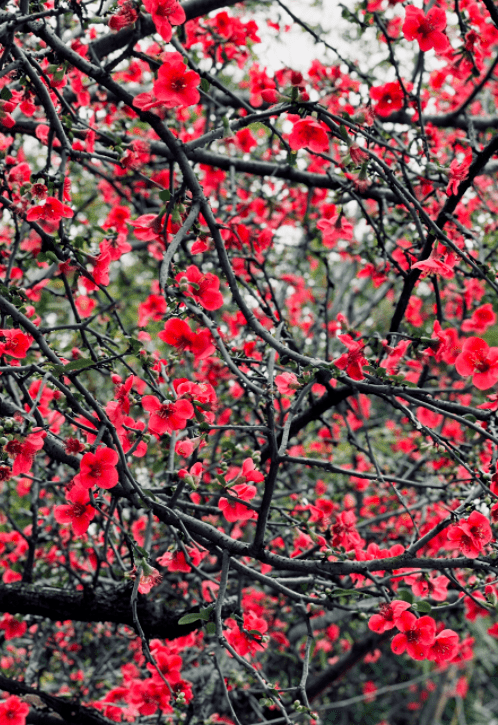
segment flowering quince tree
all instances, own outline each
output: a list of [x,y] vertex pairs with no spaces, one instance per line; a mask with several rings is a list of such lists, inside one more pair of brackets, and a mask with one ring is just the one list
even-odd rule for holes
[[[494,0],[350,0],[330,13],[330,1],[119,0],[115,3],[4,0],[0,16],[0,725],[105,725],[128,722],[197,725],[287,725],[497,722],[496,694],[486,680],[498,665],[498,243],[498,12]],[[296,41],[316,47],[314,61],[281,66],[264,51],[282,40]]]

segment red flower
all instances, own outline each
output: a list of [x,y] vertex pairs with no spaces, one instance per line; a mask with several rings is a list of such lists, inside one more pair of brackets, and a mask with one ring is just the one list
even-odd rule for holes
[[6,641],[20,637],[24,635],[27,629],[27,625],[25,621],[18,621],[15,617],[6,612],[0,621],[0,629],[4,631],[4,636]]
[[416,660],[422,660],[426,658],[428,653],[428,648],[435,642],[436,626],[434,619],[428,616],[424,616],[418,619],[410,612],[403,612],[396,622],[396,626],[400,631],[393,639],[391,646],[392,651],[396,654],[401,654],[406,650],[409,656]]
[[32,338],[25,334],[20,329],[5,329],[0,331],[0,336],[5,339],[0,344],[0,354],[22,359],[26,357],[26,353],[32,342]]
[[139,305],[138,314],[138,327],[145,327],[151,319],[156,321],[161,319],[167,310],[167,303],[163,296],[155,294],[152,294],[148,296],[147,300]]
[[323,218],[318,220],[317,227],[323,233],[323,245],[328,248],[333,248],[338,240],[353,240],[353,226],[341,213],[335,215],[331,218]]
[[131,700],[132,704],[138,708],[140,715],[153,715],[159,708],[163,714],[172,713],[173,710],[169,703],[171,696],[169,688],[161,681],[160,684],[151,678],[144,680],[132,680],[131,692],[128,696],[128,700]]
[[368,153],[361,147],[355,142],[349,146],[349,153],[351,160],[355,166],[360,166],[369,159]]
[[450,662],[454,658],[458,651],[459,645],[459,637],[457,633],[449,629],[443,629],[436,637],[434,642],[429,648],[427,655],[428,659],[437,663],[438,666],[446,662]]
[[455,365],[459,374],[466,377],[472,375],[472,381],[474,386],[481,390],[486,390],[495,385],[498,380],[498,347],[489,347],[487,343],[481,338],[473,337],[467,339],[464,343],[460,355],[456,358]]
[[179,53],[174,52],[172,53],[165,53],[163,57],[165,61],[158,71],[158,76],[153,88],[155,98],[168,108],[193,106],[199,102],[200,96],[197,88],[200,82],[200,76],[195,72],[188,69]]
[[437,7],[433,7],[425,16],[422,10],[412,6],[407,6],[405,20],[402,30],[404,35],[407,40],[417,40],[421,51],[427,51],[433,48],[439,53],[444,52],[449,46],[449,42],[447,37],[443,32],[447,24],[445,11],[441,8]]
[[484,333],[490,327],[496,323],[496,315],[490,302],[476,309],[473,313],[471,319],[463,321],[461,328],[463,332],[469,332]]
[[201,360],[211,355],[215,350],[209,330],[205,329],[196,333],[192,331],[188,323],[178,318],[172,318],[165,323],[164,330],[158,334],[159,338],[169,345],[173,346],[180,351],[187,350],[192,352],[197,359]]
[[356,528],[356,515],[351,511],[344,511],[337,514],[335,523],[331,527],[332,538],[331,543],[334,547],[343,546],[346,550],[350,550],[357,546],[361,546],[363,542]]
[[300,120],[295,123],[292,131],[289,137],[289,144],[292,150],[297,150],[306,147],[315,152],[329,152],[329,140],[327,134],[327,127],[323,124],[312,118],[308,117]]
[[294,395],[297,389],[299,389],[300,385],[296,376],[294,373],[286,372],[276,376],[274,381],[277,388],[280,394],[285,395]]
[[[187,561],[185,553],[179,549],[175,551],[167,551],[162,556],[157,559],[157,563],[167,568],[171,572],[180,572],[187,573],[191,571],[192,567]],[[202,559],[203,558],[201,553],[198,549],[193,547],[191,548],[187,547],[187,552],[191,561],[194,566],[198,566]]]
[[150,241],[160,239],[164,236],[163,232],[164,222],[164,216],[153,214],[143,214],[134,221],[127,222],[134,228],[134,233],[137,238],[144,241]]
[[[241,503],[233,499],[222,497],[219,501],[219,507],[228,522],[244,522],[252,518],[254,511]],[[230,489],[238,498],[244,501],[248,501],[254,498],[257,493],[256,487],[243,483],[241,484],[232,486]]]
[[370,94],[372,99],[378,103],[375,107],[375,111],[379,116],[386,117],[390,115],[390,114],[403,108],[404,100],[403,92],[399,82],[395,81],[386,84],[382,86],[374,87],[370,88]]
[[10,696],[4,702],[0,704],[0,725],[25,725],[27,716],[29,712],[29,706],[25,703],[15,696]]
[[354,380],[360,380],[364,379],[362,368],[362,365],[368,364],[368,360],[363,356],[362,351],[365,348],[363,344],[353,340],[351,336],[347,335],[339,335],[338,338],[348,349],[348,353],[345,353],[337,359],[333,361],[335,366],[342,370],[345,369],[347,374]]
[[220,281],[218,277],[211,273],[204,274],[194,265],[190,265],[184,273],[180,273],[175,277],[182,287],[185,294],[191,297],[205,309],[212,311],[220,308],[223,304],[223,297],[219,291]]
[[14,439],[8,442],[4,447],[4,449],[14,461],[12,471],[12,475],[16,476],[27,473],[31,470],[36,452],[43,447],[44,439],[47,434],[45,431],[35,429],[24,441]]
[[80,295],[75,298],[75,305],[81,318],[87,318],[91,316],[97,304],[96,300],[85,295]]
[[401,616],[401,614],[411,606],[409,603],[401,600],[394,600],[390,603],[385,603],[381,604],[379,613],[371,616],[368,622],[368,627],[373,631],[380,634],[393,628],[396,624],[397,619]]
[[459,183],[467,178],[472,159],[472,152],[470,152],[464,160],[460,164],[456,158],[451,163],[448,173],[449,177],[449,182],[446,191],[446,195],[457,195]]
[[81,536],[86,532],[91,522],[95,515],[95,510],[92,505],[89,505],[89,495],[88,490],[79,486],[73,486],[66,494],[67,500],[71,502],[70,504],[55,506],[54,513],[55,520],[59,523],[70,523],[76,536]]
[[425,349],[424,353],[435,358],[436,362],[443,361],[448,364],[454,364],[461,350],[461,346],[459,342],[458,333],[455,328],[450,328],[444,331],[437,319],[434,324],[432,339],[435,341],[429,347]]
[[163,682],[163,681],[157,670],[158,669],[166,680],[171,684],[177,684],[181,679],[181,670],[183,666],[182,658],[177,654],[168,654],[163,650],[159,650],[154,653],[155,665],[148,663],[147,668],[152,675],[152,679],[159,684]]
[[118,473],[115,467],[118,461],[118,456],[117,452],[110,448],[104,447],[99,447],[94,454],[90,452],[84,455],[81,461],[79,477],[79,484],[85,488],[90,488],[96,485],[104,489],[109,489],[115,486],[118,482]]
[[252,655],[263,649],[262,642],[262,635],[268,630],[268,623],[262,618],[251,612],[244,615],[244,624],[242,630],[233,619],[228,619],[227,622],[228,629],[225,633],[227,641],[239,655],[243,656],[248,653]]
[[109,18],[109,27],[113,32],[117,32],[126,27],[130,26],[137,20],[139,13],[133,6],[130,0],[118,0],[119,10]]
[[183,8],[177,0],[144,0],[144,5],[147,11],[152,14],[152,19],[158,32],[165,41],[169,43],[172,37],[172,25],[176,26],[182,24],[186,21],[186,16]]
[[165,402],[161,403],[157,397],[150,395],[142,397],[142,404],[144,409],[152,414],[150,418],[149,425],[151,432],[159,436],[165,433],[171,434],[174,430],[180,430],[185,428],[187,419],[193,418],[195,414],[194,409],[189,401],[181,399],[174,402]]
[[[144,561],[142,561],[142,569],[139,582],[138,591],[143,594],[149,593],[151,589],[162,581],[162,576],[157,569],[149,565]],[[134,579],[136,578],[136,568],[135,566],[130,576]]]
[[476,511],[471,513],[468,519],[464,519],[448,529],[447,535],[449,540],[456,543],[464,555],[470,558],[475,558],[480,555],[484,548],[493,538],[489,521],[486,516]]
[[26,218],[27,221],[35,221],[39,219],[53,223],[58,223],[63,218],[70,218],[74,216],[73,210],[68,206],[60,202],[57,198],[48,196],[44,204],[33,207],[28,211]]
[[457,262],[456,256],[452,252],[446,253],[444,249],[440,250],[441,254],[440,258],[436,257],[437,252],[434,248],[427,259],[418,262],[412,265],[412,269],[420,269],[422,273],[421,277],[423,278],[429,275],[450,279],[454,277],[454,271],[453,269]]

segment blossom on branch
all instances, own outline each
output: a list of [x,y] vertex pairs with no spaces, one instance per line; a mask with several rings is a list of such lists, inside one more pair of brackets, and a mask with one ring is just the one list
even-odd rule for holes
[[85,488],[91,488],[96,485],[104,489],[109,489],[115,486],[118,482],[118,473],[115,467],[118,462],[118,453],[109,447],[100,447],[93,453],[89,452],[84,455],[81,461],[79,477],[79,485]]
[[13,695],[7,698],[4,702],[0,703],[0,725],[25,725],[27,717],[29,713],[29,708],[28,704],[22,701],[17,696]]
[[363,355],[364,344],[356,341],[349,335],[339,335],[338,338],[348,349],[348,353],[343,353],[340,357],[333,361],[335,366],[345,371],[348,376],[355,380],[364,380],[362,366],[368,364],[368,360]]
[[493,540],[493,537],[489,521],[486,516],[474,510],[467,519],[460,520],[456,525],[450,527],[447,532],[448,539],[455,543],[464,555],[470,558],[477,558],[483,551],[485,546]]
[[186,295],[191,297],[205,309],[212,311],[220,308],[223,304],[223,298],[219,289],[220,285],[220,281],[218,277],[211,273],[203,274],[196,265],[190,265],[184,273],[179,273],[176,278],[180,285],[180,288]]
[[194,105],[199,102],[200,96],[197,89],[200,83],[200,76],[195,72],[188,69],[180,53],[174,52],[163,54],[163,63],[159,69],[157,79],[154,84],[153,89],[154,98],[167,108],[186,107]]
[[329,141],[327,133],[327,127],[322,123],[310,117],[308,117],[298,121],[294,124],[293,129],[289,137],[289,144],[292,150],[298,150],[304,148],[308,148],[312,151],[319,152],[329,152]]
[[16,476],[21,474],[25,474],[29,472],[33,464],[36,453],[43,448],[44,443],[47,433],[40,429],[34,429],[32,433],[30,434],[22,441],[15,438],[11,440],[4,446],[4,450],[14,461],[12,469],[12,475]]
[[392,602],[381,604],[379,613],[371,616],[368,622],[368,627],[373,631],[380,634],[393,628],[396,626],[396,622],[403,612],[410,608],[411,605],[407,602],[400,600],[393,600]]
[[435,642],[436,628],[436,624],[434,619],[428,616],[424,616],[418,619],[411,612],[404,612],[396,619],[396,626],[400,631],[393,639],[391,645],[392,651],[396,654],[402,654],[405,650],[409,656],[416,660],[422,660],[427,658],[429,647]]
[[[245,522],[253,517],[254,511],[233,498],[222,497],[219,501],[219,507],[228,522]],[[257,490],[255,486],[251,486],[244,483],[232,486],[229,490],[235,496],[243,501],[250,501],[256,496]]]
[[96,513],[95,509],[89,502],[90,500],[88,490],[76,485],[67,491],[66,497],[70,504],[55,506],[54,511],[54,518],[59,523],[70,523],[76,536],[82,536],[87,530]]
[[174,347],[180,351],[188,351],[192,352],[197,360],[202,360],[211,355],[215,350],[209,330],[205,329],[197,332],[193,332],[187,322],[178,318],[172,318],[165,323],[164,330],[158,333],[158,337],[166,343]]
[[185,428],[187,420],[194,417],[194,409],[192,405],[189,401],[182,399],[172,402],[160,402],[156,396],[148,395],[142,397],[142,405],[144,409],[152,414],[150,418],[149,425],[151,432],[160,436],[166,433],[170,434],[175,430],[181,430]]
[[495,385],[498,381],[498,347],[489,347],[487,343],[481,338],[474,337],[466,339],[463,344],[462,351],[455,360],[455,367],[459,374],[466,377],[472,375],[472,382],[475,387],[481,390],[486,390]]
[[421,51],[425,52],[433,48],[439,53],[443,52],[449,48],[449,41],[447,37],[444,33],[446,26],[446,12],[441,8],[433,6],[425,16],[423,11],[413,6],[407,6],[405,20],[402,30],[404,35],[407,40],[417,40]]
[[59,223],[62,218],[71,218],[75,215],[73,211],[68,205],[64,204],[55,197],[48,196],[46,199],[44,204],[32,207],[28,212],[26,216],[27,222],[41,220],[52,223]]
[[18,359],[22,359],[26,357],[27,351],[33,342],[32,338],[18,329],[4,329],[0,331],[0,355],[7,355]]
[[177,26],[183,24],[186,20],[185,12],[178,0],[143,0],[145,9],[152,15],[152,19],[158,32],[168,44],[172,37],[172,26]]
[[377,101],[375,108],[375,113],[382,117],[386,117],[395,112],[402,109],[404,104],[404,95],[400,84],[397,80],[381,86],[375,86],[370,89],[370,95],[373,101]]

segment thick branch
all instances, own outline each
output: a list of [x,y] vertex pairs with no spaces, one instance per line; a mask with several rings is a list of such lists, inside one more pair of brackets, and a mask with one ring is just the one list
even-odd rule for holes
[[[102,589],[82,591],[72,591],[49,587],[40,587],[23,584],[0,584],[0,611],[15,614],[42,616],[57,621],[66,619],[85,622],[110,622],[134,627],[130,601],[131,585],[117,587],[111,590]],[[147,638],[173,639],[184,636],[198,628],[203,623],[199,621],[188,624],[178,624],[179,619],[193,610],[182,608],[177,600],[165,600],[146,598],[140,595],[138,605],[138,619]],[[224,617],[229,616],[231,608],[225,607]]]

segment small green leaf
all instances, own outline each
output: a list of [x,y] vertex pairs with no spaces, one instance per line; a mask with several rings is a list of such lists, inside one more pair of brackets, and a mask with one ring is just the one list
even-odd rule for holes
[[185,624],[190,624],[200,620],[202,618],[199,612],[195,612],[197,613],[190,613],[185,615],[178,620],[178,624],[182,625]]
[[200,84],[201,90],[207,93],[210,89],[210,85],[209,81],[205,78],[202,78]]
[[66,365],[52,365],[55,374],[60,375],[66,374],[74,371],[81,370],[94,365],[94,361],[86,358],[81,358],[71,362]]
[[350,143],[350,138],[348,132],[346,128],[342,123],[340,126],[340,134],[343,140],[348,144]]
[[207,635],[212,635],[216,634],[216,626],[215,622],[208,622],[205,627]]
[[136,354],[137,353],[142,349],[143,345],[139,340],[132,338],[128,338],[129,348],[131,349],[132,353]]
[[148,559],[149,555],[147,551],[142,547],[141,547],[136,544],[135,545],[135,549],[142,558]]
[[200,617],[206,622],[210,620],[211,614],[213,610],[213,609],[212,605],[200,611]]
[[414,606],[415,609],[419,612],[426,614],[431,613],[432,609],[431,605],[428,602],[424,601],[420,601],[422,602],[417,602]]
[[170,191],[165,189],[160,192],[159,193],[159,198],[163,201],[169,201],[171,197],[171,195]]
[[412,604],[414,600],[413,594],[409,590],[405,589],[399,589],[396,594],[397,598],[409,603]]

